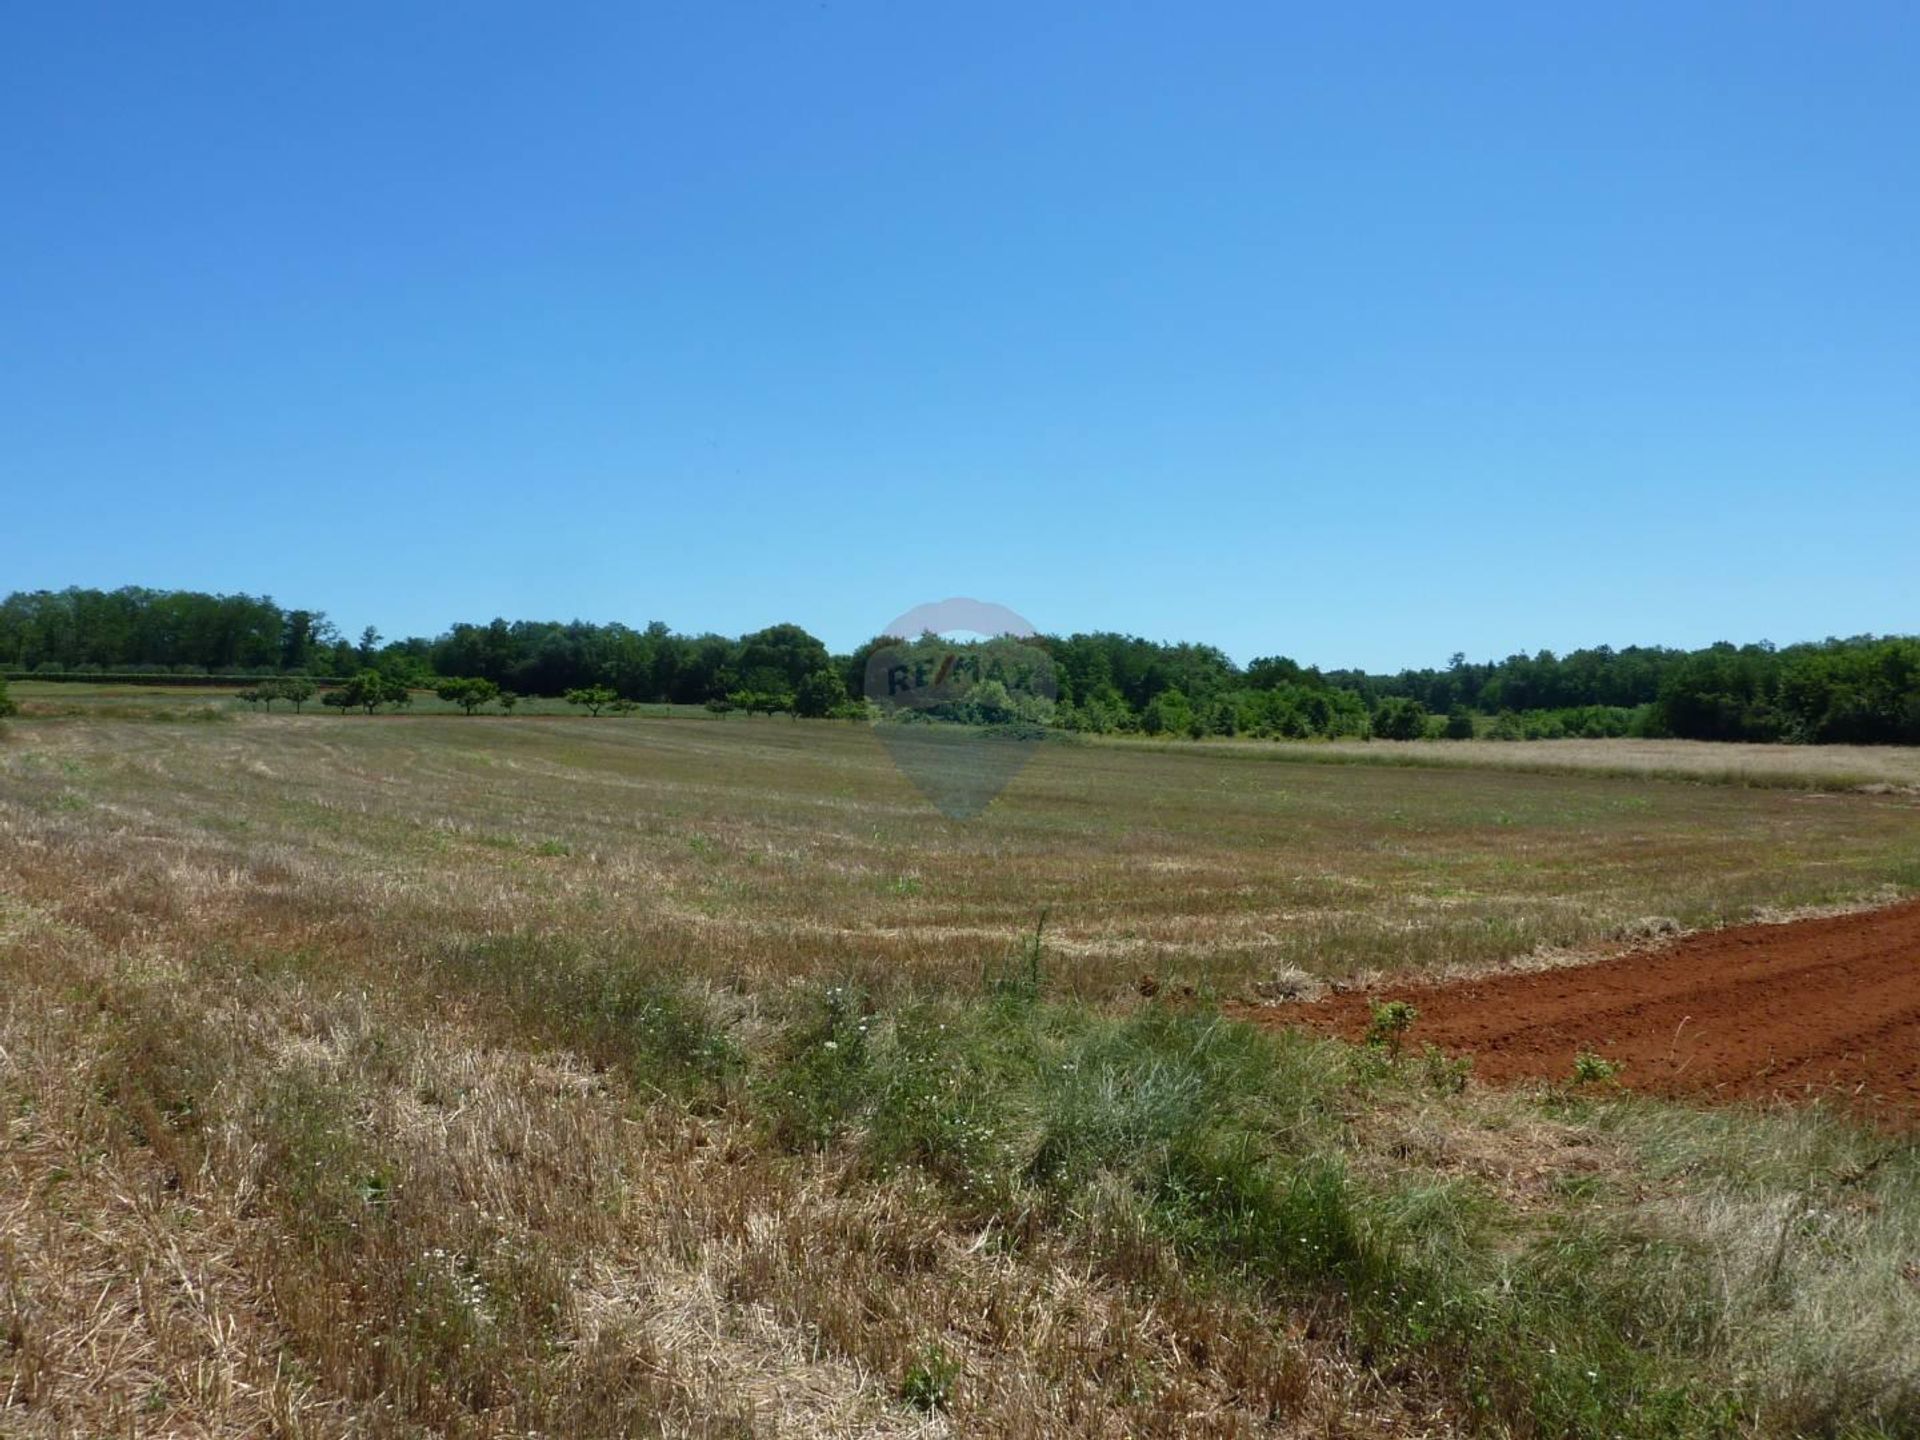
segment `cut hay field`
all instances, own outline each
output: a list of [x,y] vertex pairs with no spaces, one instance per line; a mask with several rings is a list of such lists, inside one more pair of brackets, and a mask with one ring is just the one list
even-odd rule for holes
[[1821,1109],[1710,1112],[1607,1086],[1493,1091],[1447,1058],[1268,1033],[1213,1008],[1297,990],[1307,979],[1492,966],[1551,947],[1603,946],[1654,919],[1694,927],[1920,890],[1920,803],[1897,787],[1903,758],[1834,762],[1834,785],[1887,779],[1889,793],[1475,765],[1269,763],[1288,748],[1047,743],[983,817],[943,820],[862,728],[821,721],[217,714],[205,723],[154,724],[153,709],[223,705],[200,692],[61,709],[18,684],[26,715],[0,727],[0,1433],[218,1435],[1910,1434],[1920,1424],[1920,1159],[1911,1141]]
[[[1223,750],[1284,763],[1362,764],[1505,770],[1522,773],[1599,775],[1633,779],[1671,779],[1746,786],[1810,789],[1920,790],[1920,749],[1887,746],[1724,743],[1683,740],[1597,739],[1508,742],[1486,740],[1391,743],[1372,741],[1272,741],[1215,739],[1198,747],[1210,752]],[[1115,738],[1101,743],[1164,746],[1164,742]]]

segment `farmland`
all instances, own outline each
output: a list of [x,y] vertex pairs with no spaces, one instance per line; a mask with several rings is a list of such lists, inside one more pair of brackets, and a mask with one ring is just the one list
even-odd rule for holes
[[211,697],[15,685],[24,716],[0,733],[0,1078],[9,1128],[0,1161],[0,1427],[23,1433],[688,1434],[1898,1433],[1920,1424],[1920,1161],[1910,1141],[1830,1107],[1706,1109],[1613,1084],[1488,1087],[1409,1036],[1404,1057],[1223,1017],[1333,984],[1618,949],[1645,933],[1892,899],[1920,888],[1920,813],[1909,752],[1584,742],[1438,747],[1049,741],[979,820],[943,820],[860,725],[665,712],[616,718],[262,715]]

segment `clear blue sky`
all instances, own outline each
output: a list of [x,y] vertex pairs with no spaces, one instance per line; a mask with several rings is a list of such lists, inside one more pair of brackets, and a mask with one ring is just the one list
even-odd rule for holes
[[731,3],[568,5],[13,5],[0,23],[0,589],[131,584],[258,591],[398,635],[504,614],[740,630],[791,618],[845,648],[915,603],[961,593],[1007,603],[1045,629],[1110,628],[1373,669],[1603,642],[1697,643],[1920,627],[1920,13],[1905,5],[1372,6]]

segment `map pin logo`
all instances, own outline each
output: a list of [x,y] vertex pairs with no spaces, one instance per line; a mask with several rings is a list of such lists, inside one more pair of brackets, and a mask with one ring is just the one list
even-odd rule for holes
[[960,597],[915,606],[879,632],[888,641],[869,654],[863,690],[875,713],[874,731],[898,768],[943,815],[955,820],[975,818],[1000,794],[1043,741],[1059,692],[1053,663],[1031,624],[1006,606]]

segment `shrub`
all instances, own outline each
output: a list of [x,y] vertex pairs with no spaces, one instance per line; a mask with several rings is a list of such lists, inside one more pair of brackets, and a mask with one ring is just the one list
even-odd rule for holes
[[1388,697],[1382,701],[1372,716],[1371,733],[1375,738],[1400,741],[1416,740],[1424,737],[1428,715],[1426,707],[1419,702],[1402,697]]
[[17,713],[17,705],[9,697],[5,680],[0,677],[0,718]]
[[1393,1058],[1398,1059],[1406,1034],[1419,1017],[1419,1010],[1411,1002],[1397,1000],[1373,1003],[1365,1041],[1374,1048],[1383,1049]]
[[795,704],[794,696],[781,692],[749,690],[742,689],[731,692],[725,697],[728,708],[743,710],[750,715],[759,714],[769,715],[793,709]]
[[1189,731],[1194,721],[1194,715],[1186,696],[1177,689],[1168,689],[1153,697],[1142,712],[1141,728],[1146,734],[1157,736],[1165,734],[1180,735]]
[[1428,1088],[1441,1095],[1461,1094],[1466,1089],[1473,1067],[1472,1056],[1449,1057],[1436,1046],[1429,1044],[1423,1047],[1421,1059],[1423,1076]]
[[1110,690],[1103,690],[1076,703],[1062,702],[1056,709],[1057,723],[1064,729],[1093,734],[1108,734],[1132,728],[1134,720],[1125,700]]
[[1584,1051],[1576,1055],[1573,1065],[1573,1083],[1577,1085],[1599,1085],[1611,1083],[1616,1080],[1622,1068],[1621,1062],[1611,1061],[1594,1052]]
[[838,671],[824,667],[804,677],[796,688],[794,699],[794,714],[808,718],[826,718],[847,703],[848,696],[845,684]]
[[1498,741],[1519,741],[1525,738],[1525,728],[1520,716],[1512,711],[1508,710],[1500,713],[1496,718],[1488,733],[1488,738]]
[[1529,712],[1523,719],[1523,733],[1526,741],[1567,739],[1568,729],[1561,717],[1554,712]]

